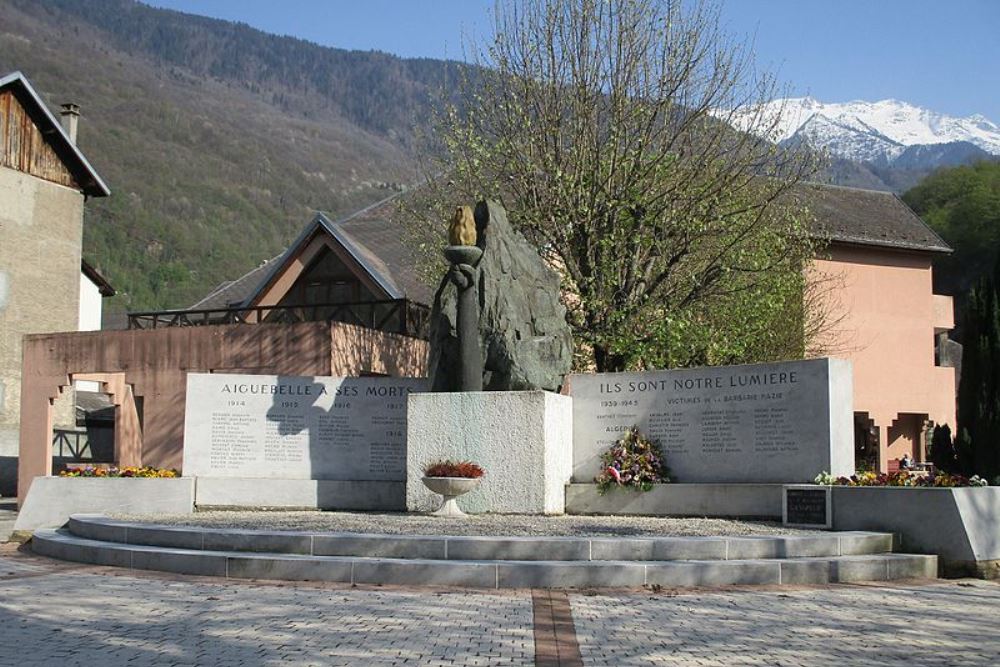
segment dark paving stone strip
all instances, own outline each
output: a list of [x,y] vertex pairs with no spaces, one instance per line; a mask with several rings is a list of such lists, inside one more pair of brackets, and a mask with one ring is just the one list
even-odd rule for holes
[[534,640],[535,646],[535,667],[582,667],[583,663],[577,639],[568,595],[564,592],[538,589],[532,590]]

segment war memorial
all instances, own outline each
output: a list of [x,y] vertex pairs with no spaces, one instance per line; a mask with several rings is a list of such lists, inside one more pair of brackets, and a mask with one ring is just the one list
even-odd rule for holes
[[[233,577],[469,586],[478,588],[820,583],[926,577],[955,573],[995,577],[1000,563],[1000,488],[861,488],[812,483],[819,474],[847,478],[855,472],[850,361],[826,358],[753,365],[625,373],[570,373],[572,342],[559,299],[558,277],[509,223],[501,206],[486,202],[456,210],[444,254],[450,265],[433,299],[428,377],[337,377],[188,372],[181,477],[173,479],[92,479],[36,477],[24,501],[16,529],[33,533],[32,549],[55,558],[136,568]],[[182,514],[210,508],[336,510],[421,516],[436,510],[460,521],[456,514],[565,515],[728,517],[784,521],[788,532],[772,536],[566,535],[332,533],[158,525],[155,514]],[[600,487],[594,479],[611,474],[622,486],[640,467],[623,469],[606,463],[628,434],[656,444],[649,457],[670,470],[641,490]],[[432,463],[468,462],[486,475],[437,476],[428,472]],[[106,516],[143,514],[143,522]]]

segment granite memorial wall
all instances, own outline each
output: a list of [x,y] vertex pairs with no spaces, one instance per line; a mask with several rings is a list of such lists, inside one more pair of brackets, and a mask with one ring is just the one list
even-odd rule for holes
[[183,475],[219,478],[253,478],[319,480],[365,480],[406,481],[407,394],[426,389],[426,379],[383,377],[339,378],[192,373],[188,375],[183,462]]
[[854,471],[852,373],[849,361],[826,358],[778,363],[649,372],[572,375],[570,384],[573,401],[574,482],[590,482],[601,470],[600,456],[633,425],[658,442],[675,481],[685,483],[786,483],[811,481],[823,469],[834,474],[850,474]]

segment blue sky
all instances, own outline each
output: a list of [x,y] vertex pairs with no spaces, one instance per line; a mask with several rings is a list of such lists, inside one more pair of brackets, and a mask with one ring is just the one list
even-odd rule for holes
[[[960,117],[979,112],[1000,125],[1000,0],[722,0],[722,23],[730,34],[753,37],[758,63],[789,84],[792,94],[809,94],[825,102],[894,98]],[[492,0],[218,0],[146,0],[150,4],[191,13],[244,22],[268,32],[291,35],[329,46],[363,50],[376,49],[401,55],[461,59],[463,36],[489,36]]]

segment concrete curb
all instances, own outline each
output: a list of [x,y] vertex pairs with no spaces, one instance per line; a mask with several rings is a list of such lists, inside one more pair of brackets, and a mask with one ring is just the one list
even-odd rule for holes
[[87,539],[125,544],[187,549],[238,552],[260,552],[323,556],[464,561],[488,560],[521,561],[611,561],[735,560],[849,556],[887,553],[893,550],[892,535],[885,533],[855,532],[769,537],[669,537],[655,538],[450,536],[395,535],[223,529],[186,526],[169,526],[112,520],[102,515],[73,515],[69,522],[69,533]]
[[436,536],[266,531],[159,525],[112,520],[102,515],[74,515],[65,530],[37,530],[31,547],[36,553],[66,560],[127,568],[231,578],[325,581],[362,584],[455,586],[490,589],[507,588],[627,588],[647,586],[689,587],[766,584],[812,584],[936,577],[937,559],[933,556],[892,554],[892,535],[860,532],[768,537],[664,537],[660,538]]
[[938,564],[935,556],[891,554],[792,559],[637,561],[451,560],[415,558],[411,559],[242,552],[187,549],[107,542],[79,537],[63,530],[36,530],[31,547],[38,554],[66,560],[133,569],[230,578],[255,578],[301,581],[326,581],[360,584],[452,586],[489,589],[510,588],[612,588],[650,586],[677,587],[705,587],[741,584],[822,584],[834,582],[879,581],[908,578],[935,578]]

